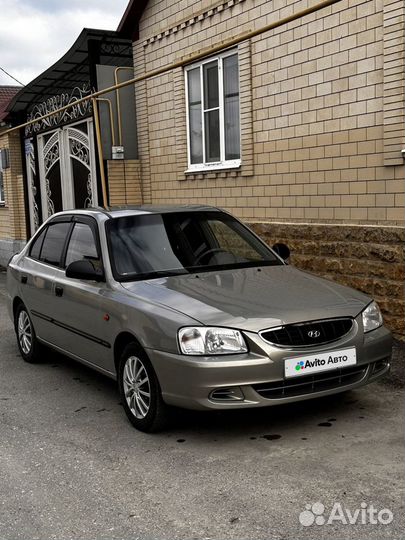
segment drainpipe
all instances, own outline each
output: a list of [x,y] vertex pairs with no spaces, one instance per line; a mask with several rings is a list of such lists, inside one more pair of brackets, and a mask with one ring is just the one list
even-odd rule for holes
[[98,153],[100,174],[101,180],[102,189],[103,205],[104,209],[108,207],[108,200],[106,180],[105,174],[103,153],[101,135],[99,116],[97,99],[93,96],[92,101],[95,123],[95,130],[97,146]]
[[107,103],[109,110],[110,127],[112,143],[112,147],[116,145],[115,132],[115,125],[113,116],[113,112],[111,100],[107,98],[96,98],[98,102],[102,102]]
[[118,88],[119,82],[118,75],[120,71],[124,71],[125,70],[133,72],[133,68],[127,67],[117,67],[115,70],[114,74],[114,78],[116,89],[117,114],[118,120],[118,140],[119,146],[122,146],[122,125],[121,112],[120,91],[119,93],[120,88]]

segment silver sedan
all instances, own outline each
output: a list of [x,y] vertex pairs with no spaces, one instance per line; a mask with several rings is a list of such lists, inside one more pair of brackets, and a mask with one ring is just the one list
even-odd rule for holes
[[13,257],[8,266],[9,311],[15,327],[19,349],[24,360],[34,363],[41,360],[44,345],[57,350],[117,380],[126,414],[134,426],[143,431],[156,431],[164,426],[172,406],[196,409],[224,409],[268,406],[342,392],[376,380],[389,371],[392,342],[391,334],[384,326],[378,304],[364,294],[298,270],[287,264],[289,249],[283,244],[277,244],[271,249],[243,224],[228,213],[212,207],[144,207],[135,208],[74,210],[55,214],[42,226],[21,252]]

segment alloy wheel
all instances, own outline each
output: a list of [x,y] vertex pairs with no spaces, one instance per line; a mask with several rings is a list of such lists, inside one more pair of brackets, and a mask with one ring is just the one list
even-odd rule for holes
[[145,418],[150,408],[151,402],[151,392],[149,376],[143,363],[137,356],[130,356],[126,361],[123,373],[123,387],[126,401],[128,406],[132,413],[137,419],[141,419]]
[[32,347],[32,329],[30,320],[28,315],[26,311],[22,310],[19,315],[18,320],[18,337],[21,348],[24,354],[28,355],[31,351]]

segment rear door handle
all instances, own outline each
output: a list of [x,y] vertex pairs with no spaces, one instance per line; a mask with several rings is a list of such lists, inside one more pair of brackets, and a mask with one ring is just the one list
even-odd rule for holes
[[21,278],[21,282],[22,284],[26,284],[28,279],[29,278],[25,275],[22,275]]
[[62,297],[63,295],[63,287],[59,286],[55,286],[55,295],[58,297]]

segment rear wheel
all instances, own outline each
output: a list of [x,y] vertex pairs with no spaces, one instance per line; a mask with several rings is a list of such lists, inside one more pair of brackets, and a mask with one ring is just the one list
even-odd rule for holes
[[134,343],[130,343],[124,350],[120,360],[118,372],[118,382],[123,406],[129,420],[138,430],[146,432],[155,432],[161,430],[168,423],[168,407],[163,401],[158,380],[152,365],[143,350]]
[[27,363],[36,363],[40,361],[40,357],[41,347],[36,337],[35,331],[30,317],[28,311],[24,305],[20,304],[16,310],[15,319],[15,328],[19,350],[22,357]]

